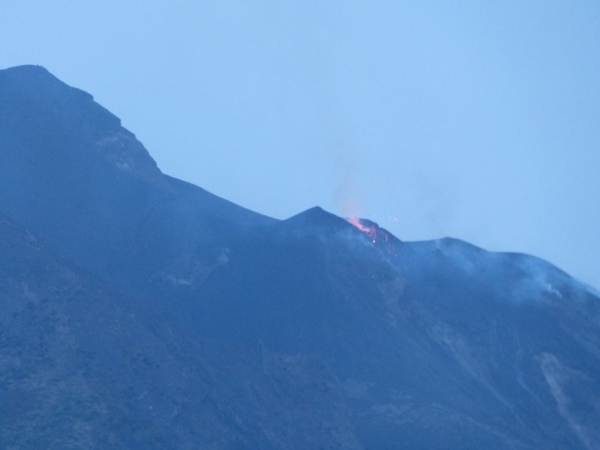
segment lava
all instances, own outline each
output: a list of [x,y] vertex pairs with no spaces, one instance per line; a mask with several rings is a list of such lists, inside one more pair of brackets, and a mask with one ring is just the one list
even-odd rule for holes
[[362,223],[360,219],[356,217],[351,217],[346,219],[348,222],[354,226],[367,235],[372,242],[376,244],[377,236],[377,230],[375,225],[366,226]]
[[398,241],[384,229],[379,227],[377,224],[369,221],[363,221],[356,217],[350,217],[345,219],[359,230],[367,235],[370,241],[374,244],[382,245],[389,253],[396,254],[395,241]]

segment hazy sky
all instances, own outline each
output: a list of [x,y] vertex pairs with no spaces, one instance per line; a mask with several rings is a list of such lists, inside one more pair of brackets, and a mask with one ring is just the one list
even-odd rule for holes
[[519,251],[541,256],[595,287],[600,287],[600,3],[596,1],[414,1],[244,0],[158,1],[2,0],[0,7],[0,68],[23,64],[41,64],[65,82],[90,92],[143,142],[164,172],[191,182],[243,206],[277,218],[285,218],[317,204],[339,215],[359,215],[376,221],[405,241],[454,236],[491,250]]

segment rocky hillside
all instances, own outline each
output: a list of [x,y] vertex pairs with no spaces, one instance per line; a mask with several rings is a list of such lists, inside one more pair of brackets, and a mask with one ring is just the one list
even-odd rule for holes
[[600,449],[600,299],[597,293],[547,262],[526,255],[491,253],[455,239],[405,243],[367,220],[350,223],[317,207],[282,222],[253,212],[162,173],[141,143],[89,94],[66,85],[39,66],[24,66],[0,71],[0,447],[10,449],[196,449],[541,449]]

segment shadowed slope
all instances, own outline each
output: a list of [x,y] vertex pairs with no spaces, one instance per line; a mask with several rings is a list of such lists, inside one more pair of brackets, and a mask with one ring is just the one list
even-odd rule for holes
[[[32,448],[56,438],[62,448],[186,448],[222,448],[525,449],[600,449],[600,301],[597,294],[548,263],[526,255],[491,253],[455,239],[404,243],[368,220],[355,220],[361,229],[317,207],[282,222],[248,211],[192,185],[163,175],[141,144],[86,93],[65,85],[40,67],[26,66],[0,71],[0,211],[7,216],[0,221],[2,334],[3,408],[9,409],[0,426],[12,444]],[[35,247],[39,235],[51,250]],[[14,398],[31,398],[19,405]]]
[[249,448],[273,449],[314,448],[325,445],[343,448],[361,448],[353,434],[349,410],[345,404],[341,387],[325,366],[314,358],[299,356],[291,358],[275,354],[259,345],[241,346],[190,336],[179,329],[177,323],[166,321],[153,302],[116,293],[92,277],[51,252],[37,236],[4,216],[0,216],[0,381],[0,444],[1,448],[48,449]]
[[[44,237],[49,244],[111,283],[120,282],[120,287],[126,289],[133,283],[134,289],[142,289],[152,278],[169,276],[172,266],[194,264],[198,251],[218,254],[232,236],[249,227],[271,223],[275,220],[244,209],[192,185],[164,176],[146,150],[133,134],[121,127],[120,120],[93,101],[92,95],[66,85],[39,66],[23,66],[0,71],[0,205],[3,211]],[[127,280],[120,279],[124,271]]]

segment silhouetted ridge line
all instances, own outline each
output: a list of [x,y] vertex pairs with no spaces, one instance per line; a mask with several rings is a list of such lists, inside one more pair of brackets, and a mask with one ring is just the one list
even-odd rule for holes
[[592,450],[600,448],[600,300],[598,294],[550,264],[528,255],[489,252],[455,239],[403,243],[370,219],[340,218],[316,206],[281,222],[245,209],[193,185],[162,174],[142,144],[88,94],[63,84],[41,67],[25,66],[0,71],[0,381],[0,448],[178,449],[182,448],[282,450],[324,448],[395,450],[400,446],[414,450],[445,449],[535,450],[542,449]]

